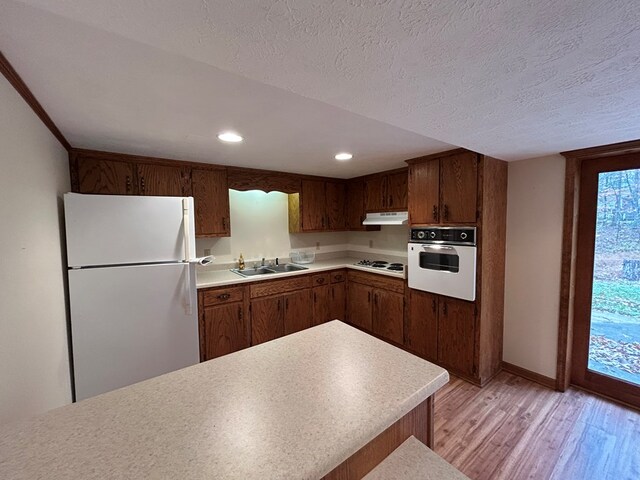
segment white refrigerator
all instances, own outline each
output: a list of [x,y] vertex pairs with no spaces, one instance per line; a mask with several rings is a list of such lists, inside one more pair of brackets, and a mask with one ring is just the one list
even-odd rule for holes
[[77,401],[194,364],[199,361],[199,346],[195,273],[195,252],[193,198],[69,194],[64,196],[70,302],[71,332],[75,394]]

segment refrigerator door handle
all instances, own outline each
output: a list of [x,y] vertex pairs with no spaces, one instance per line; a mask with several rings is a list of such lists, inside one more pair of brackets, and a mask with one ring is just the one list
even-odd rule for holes
[[189,198],[182,198],[183,212],[183,237],[185,253],[185,262],[189,262],[191,259],[191,255],[190,246],[191,242],[190,233],[190,226],[189,221],[190,217]]
[[190,262],[186,264],[187,271],[186,274],[186,290],[187,300],[185,303],[185,307],[186,315],[192,315],[193,313],[192,291],[191,278],[191,273],[192,265]]

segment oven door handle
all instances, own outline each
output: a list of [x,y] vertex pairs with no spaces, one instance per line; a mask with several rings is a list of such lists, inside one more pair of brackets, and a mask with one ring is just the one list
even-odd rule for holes
[[450,246],[436,245],[432,245],[426,244],[428,245],[422,245],[424,250],[428,250],[434,253],[436,253],[448,255],[456,255],[458,254],[457,250],[454,247]]

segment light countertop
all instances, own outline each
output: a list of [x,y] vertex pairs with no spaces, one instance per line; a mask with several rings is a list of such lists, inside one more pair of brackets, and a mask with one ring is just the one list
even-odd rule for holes
[[322,477],[447,383],[449,377],[445,370],[336,320],[310,329],[67,406],[23,422],[3,426],[0,430],[0,478],[15,479],[58,478],[70,479],[155,478],[293,479]]
[[439,456],[412,435],[396,449],[388,457],[365,476],[363,480],[412,480],[416,479],[425,480],[469,480],[469,478]]
[[251,277],[243,277],[228,270],[201,270],[197,271],[197,288],[206,288],[227,285],[239,284],[259,281],[270,280],[331,270],[339,268],[346,268],[403,279],[405,278],[405,272],[396,272],[380,269],[376,269],[354,265],[358,260],[357,258],[345,257],[319,261],[311,264],[300,264],[308,269],[306,270]]

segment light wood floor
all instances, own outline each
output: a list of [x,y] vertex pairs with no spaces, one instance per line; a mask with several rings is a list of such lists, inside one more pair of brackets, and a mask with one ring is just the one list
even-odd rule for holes
[[560,393],[503,371],[488,385],[481,389],[453,376],[449,384],[436,394],[435,411],[435,451],[473,480],[526,479],[591,480],[640,480],[640,412],[625,407],[579,390],[573,389]]

